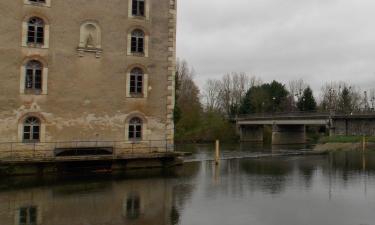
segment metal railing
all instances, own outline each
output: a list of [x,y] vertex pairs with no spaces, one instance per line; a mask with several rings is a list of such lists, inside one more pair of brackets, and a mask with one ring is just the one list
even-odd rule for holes
[[[174,145],[168,140],[148,140],[146,141],[75,141],[53,142],[0,142],[0,160],[16,161],[31,160],[52,160],[61,157],[75,157],[79,156],[90,157],[96,157],[100,155],[108,157],[117,157],[125,155],[135,155],[155,153],[159,154],[164,153],[169,153],[174,151]],[[68,155],[59,156],[59,154],[65,152],[69,152]]]

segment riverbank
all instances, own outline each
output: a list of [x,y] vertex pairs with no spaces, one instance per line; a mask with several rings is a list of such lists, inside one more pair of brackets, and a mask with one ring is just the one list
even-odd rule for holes
[[[317,151],[356,151],[363,150],[363,137],[361,136],[333,136],[331,137],[324,137],[319,140],[319,143],[315,146],[314,150]],[[368,150],[375,150],[375,137],[365,137],[365,149]]]

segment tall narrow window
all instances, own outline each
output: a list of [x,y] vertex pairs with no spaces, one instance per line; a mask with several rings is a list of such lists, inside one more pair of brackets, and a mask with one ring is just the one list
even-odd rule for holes
[[130,75],[130,94],[133,96],[142,96],[143,94],[143,84],[144,74],[141,68],[135,68],[131,70]]
[[32,60],[27,63],[26,67],[25,76],[25,91],[30,93],[31,92],[35,94],[37,94],[41,93],[42,89],[42,74],[43,68],[42,64],[38,61],[34,60]]
[[135,29],[137,30],[132,31],[131,36],[131,52],[133,53],[140,54],[144,54],[144,43],[145,35],[143,31],[139,29]]
[[28,44],[32,44],[43,45],[44,43],[44,27],[45,25],[43,20],[37,17],[32,17],[28,22],[27,38],[27,42]]
[[26,142],[39,142],[40,140],[40,125],[41,127],[40,121],[38,118],[34,117],[29,117],[24,121],[23,128],[23,141]]
[[19,225],[36,225],[37,223],[37,208],[35,207],[21,207],[19,211]]
[[129,123],[129,132],[128,136],[129,140],[134,140],[132,141],[141,140],[142,138],[142,125],[143,127],[142,120],[140,118],[136,117],[134,118],[132,118]]
[[145,0],[132,0],[132,15],[135,16],[143,16],[141,17],[145,16]]

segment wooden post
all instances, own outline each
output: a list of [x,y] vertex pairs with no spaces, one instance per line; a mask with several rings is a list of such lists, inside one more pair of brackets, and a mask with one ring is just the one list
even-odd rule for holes
[[366,138],[367,137],[363,136],[362,144],[362,148],[363,154],[365,152],[366,148]]
[[219,140],[216,140],[215,147],[215,161],[216,165],[218,165],[220,160],[220,145]]

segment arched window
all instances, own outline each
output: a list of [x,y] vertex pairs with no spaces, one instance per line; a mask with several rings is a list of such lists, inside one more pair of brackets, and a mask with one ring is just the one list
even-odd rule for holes
[[141,17],[145,16],[145,0],[132,0],[132,15],[135,16],[143,16]]
[[144,75],[143,70],[137,67],[137,68],[132,69],[130,73],[130,94],[138,96],[143,95],[143,85]]
[[28,22],[27,39],[27,43],[30,44],[36,44],[43,45],[44,43],[44,28],[45,24],[43,20],[37,17],[32,17]]
[[23,141],[26,142],[39,142],[40,140],[40,130],[41,124],[39,119],[35,117],[29,117],[25,119],[23,126]]
[[144,54],[144,43],[145,35],[143,31],[139,29],[135,29],[137,30],[132,31],[131,36],[131,52],[133,53]]
[[128,136],[129,140],[140,140],[142,139],[142,135],[143,123],[141,119],[137,117],[133,117],[129,122],[129,132]]
[[25,90],[29,92],[41,92],[42,90],[42,75],[43,67],[41,63],[39,61],[35,60],[31,60],[26,64],[25,79]]

